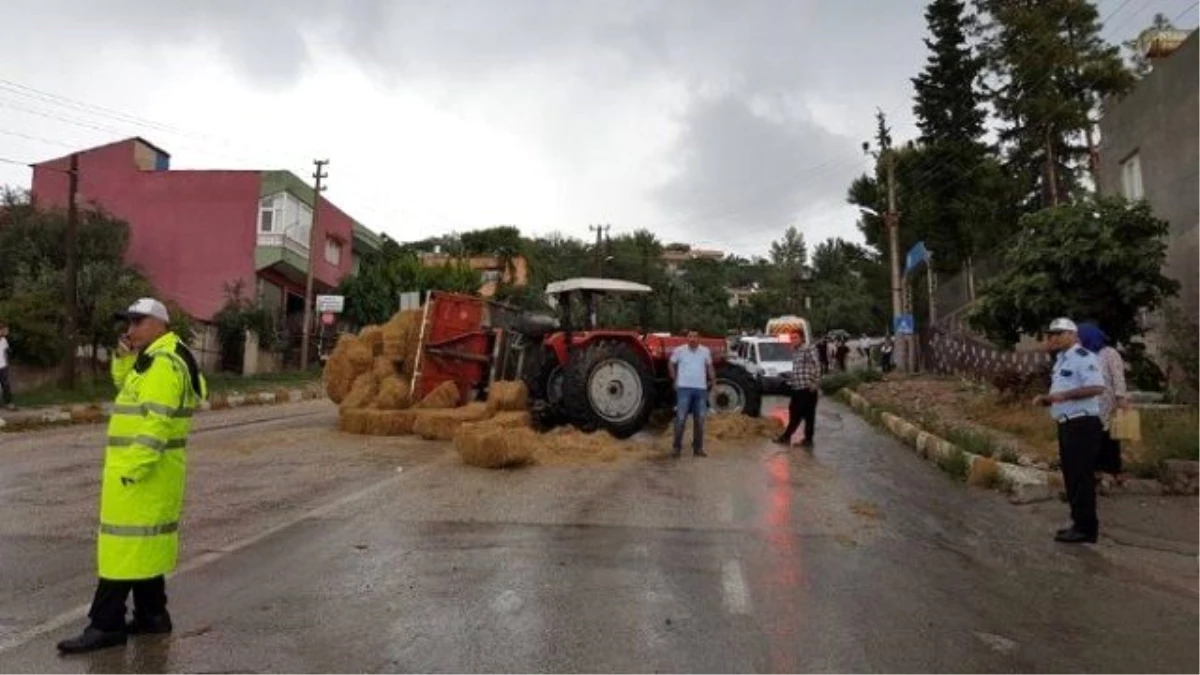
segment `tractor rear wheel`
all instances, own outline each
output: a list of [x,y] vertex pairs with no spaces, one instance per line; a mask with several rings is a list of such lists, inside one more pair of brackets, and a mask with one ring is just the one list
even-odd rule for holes
[[748,416],[757,417],[761,415],[761,391],[757,383],[748,371],[734,364],[723,363],[716,367],[716,381],[709,395],[709,408],[718,413],[741,413]]
[[605,341],[592,344],[573,356],[566,366],[563,377],[563,406],[571,423],[585,430],[604,428],[617,438],[627,438],[642,429],[651,410],[654,388],[653,375],[648,365],[630,344],[616,341]]

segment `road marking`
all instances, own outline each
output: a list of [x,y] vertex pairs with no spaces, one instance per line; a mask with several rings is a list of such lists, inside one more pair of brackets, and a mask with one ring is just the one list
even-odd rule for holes
[[[229,555],[253,545],[298,523],[308,519],[321,517],[347,504],[357,501],[398,481],[403,478],[403,474],[397,474],[344,496],[334,501],[309,510],[256,534],[236,541],[218,549],[201,553],[181,566],[167,577],[171,578],[196,570],[220,560]],[[59,629],[86,616],[91,604],[85,604],[61,613],[42,623],[29,629],[0,640],[0,654],[19,647],[45,634]]]
[[727,610],[734,614],[747,615],[751,613],[750,600],[746,582],[740,562],[736,560],[727,560],[722,567],[722,586],[724,594],[724,600]]

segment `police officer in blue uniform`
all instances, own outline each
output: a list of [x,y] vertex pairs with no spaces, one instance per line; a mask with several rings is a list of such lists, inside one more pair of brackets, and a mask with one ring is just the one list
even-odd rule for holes
[[1080,345],[1075,322],[1067,318],[1059,318],[1050,323],[1048,345],[1058,353],[1052,370],[1050,393],[1035,398],[1035,404],[1049,406],[1051,416],[1057,424],[1061,468],[1068,498],[1073,526],[1057,532],[1055,540],[1064,543],[1096,543],[1099,525],[1096,510],[1095,468],[1104,433],[1100,415],[1100,397],[1104,390],[1104,379],[1097,356]]

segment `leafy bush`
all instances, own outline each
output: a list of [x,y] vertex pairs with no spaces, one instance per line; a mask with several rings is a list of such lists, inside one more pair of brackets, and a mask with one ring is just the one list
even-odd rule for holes
[[844,388],[849,387],[851,388],[859,382],[853,373],[844,372],[842,373],[834,373],[827,375],[821,379],[819,386],[823,394],[827,395],[831,395]]
[[1007,369],[992,377],[990,381],[1000,394],[999,398],[1002,403],[1010,403],[1021,402],[1039,393],[1044,393],[1049,385],[1051,366],[1047,364],[1029,373],[1024,373],[1014,369]]
[[245,348],[246,332],[253,332],[258,338],[260,347],[268,350],[276,348],[277,342],[274,323],[268,311],[258,306],[250,299],[244,296],[244,283],[240,280],[225,285],[226,303],[212,318],[217,330],[223,365],[228,370],[239,370]]

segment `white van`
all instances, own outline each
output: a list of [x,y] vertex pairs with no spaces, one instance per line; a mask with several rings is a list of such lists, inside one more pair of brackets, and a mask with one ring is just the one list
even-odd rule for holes
[[793,352],[796,346],[791,342],[780,337],[742,337],[738,342],[732,355],[738,362],[756,378],[764,394],[783,393],[788,390],[785,376],[791,373]]

